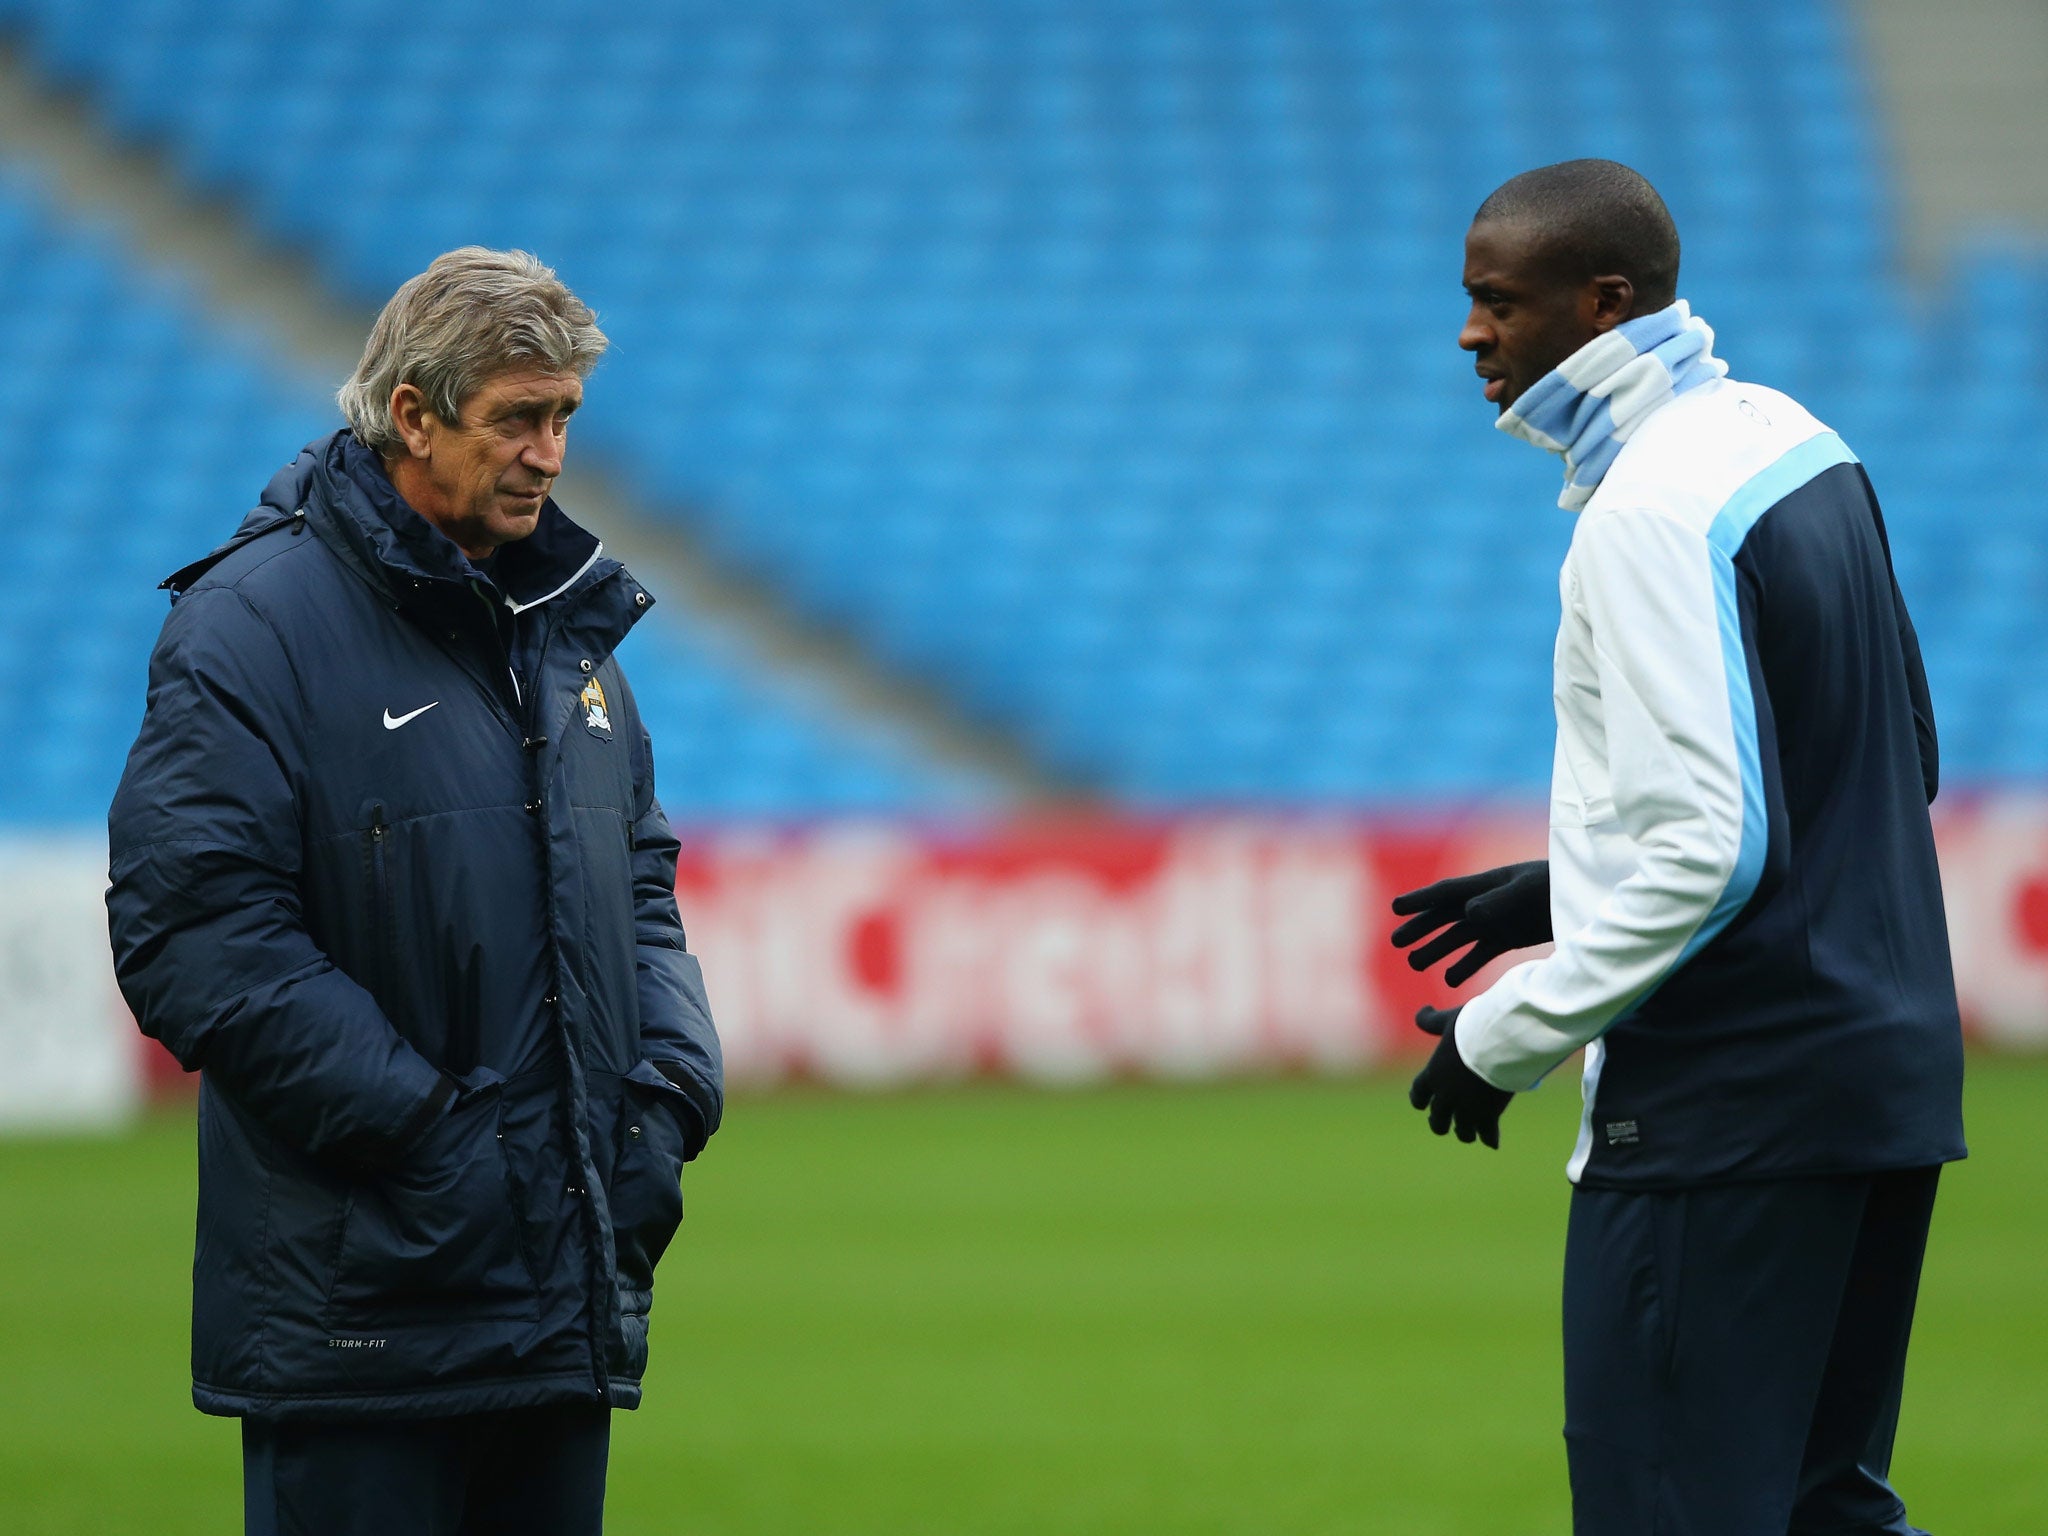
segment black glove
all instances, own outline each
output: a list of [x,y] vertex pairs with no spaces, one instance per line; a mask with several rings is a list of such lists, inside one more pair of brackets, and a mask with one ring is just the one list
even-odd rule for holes
[[1552,940],[1548,860],[1537,860],[1444,880],[1394,898],[1392,912],[1410,918],[1392,933],[1391,943],[1405,949],[1441,928],[1446,930],[1408,955],[1411,968],[1421,972],[1468,943],[1471,950],[1445,970],[1445,983],[1456,988],[1500,954]]
[[1411,1083],[1410,1104],[1418,1110],[1428,1109],[1430,1130],[1440,1136],[1454,1127],[1459,1140],[1468,1144],[1476,1138],[1490,1148],[1499,1149],[1499,1119],[1514,1095],[1485,1081],[1464,1062],[1455,1045],[1455,1024],[1460,1009],[1440,1010],[1425,1006],[1416,1013],[1417,1028],[1441,1038],[1429,1060]]

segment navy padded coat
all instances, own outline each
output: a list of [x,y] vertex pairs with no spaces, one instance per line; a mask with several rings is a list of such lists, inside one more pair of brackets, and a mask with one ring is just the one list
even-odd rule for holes
[[268,1417],[437,1416],[573,1400],[638,1405],[655,1265],[681,1220],[680,1167],[718,1127],[722,1063],[697,961],[686,952],[673,886],[678,846],[654,796],[649,743],[612,652],[652,599],[549,501],[535,535],[498,553],[493,595],[447,541],[399,499],[373,458],[345,431],[313,444],[277,476],[232,542],[168,580],[174,602],[151,660],[146,715],[110,813],[110,928],[119,983],[142,1028],[201,1076],[193,1340],[194,1401],[207,1412]]

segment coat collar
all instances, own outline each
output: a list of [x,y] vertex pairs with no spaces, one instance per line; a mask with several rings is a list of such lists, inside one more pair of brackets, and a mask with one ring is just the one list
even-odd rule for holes
[[501,549],[486,578],[453,541],[422,517],[397,493],[378,456],[345,430],[309,448],[314,460],[303,503],[318,532],[333,532],[395,585],[426,581],[468,584],[482,578],[498,589],[515,613],[566,595],[584,583],[599,581],[621,568],[617,561],[605,558],[600,540],[570,519],[550,497],[543,505],[534,534]]
[[1712,354],[1713,330],[1682,299],[1667,307],[1631,320],[1589,341],[1533,385],[1495,422],[1498,429],[1563,457],[1566,475],[1559,506],[1576,513],[1589,504],[1608,468],[1644,421],[1681,394],[1728,374],[1727,365]]
[[[458,547],[399,496],[377,457],[345,429],[313,441],[273,477],[258,503],[227,543],[169,576],[161,585],[179,594],[228,554],[260,536],[303,518],[333,551],[395,607],[404,594],[428,584],[468,584],[480,575]],[[593,588],[624,568],[604,553],[602,542],[575,522],[550,498],[544,503],[535,534],[501,549],[490,578],[515,613]],[[653,600],[629,577],[635,619]]]

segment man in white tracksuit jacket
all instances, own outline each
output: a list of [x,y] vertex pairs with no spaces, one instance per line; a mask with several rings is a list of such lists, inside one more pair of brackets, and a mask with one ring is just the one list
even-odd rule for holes
[[1436,1129],[1496,1145],[1501,1109],[1583,1046],[1586,1055],[1565,1278],[1566,1425],[1577,1531],[1587,1536],[1913,1533],[1887,1477],[1913,1306],[1940,1164],[1963,1157],[1959,1027],[1929,815],[1938,763],[1928,689],[1868,478],[1844,442],[1785,394],[1728,379],[1706,326],[1677,297],[1678,233],[1649,183],[1613,161],[1574,161],[1517,176],[1483,204],[1466,241],[1470,314],[1461,337],[1508,432],[1563,456],[1575,534],[1562,573],[1554,690],[1557,721],[1548,861],[1444,882],[1396,902],[1418,970],[1471,943],[1446,977],[1456,983],[1503,950],[1554,938],[1552,954],[1517,965],[1463,1007],[1418,1018],[1441,1042],[1411,1094]]

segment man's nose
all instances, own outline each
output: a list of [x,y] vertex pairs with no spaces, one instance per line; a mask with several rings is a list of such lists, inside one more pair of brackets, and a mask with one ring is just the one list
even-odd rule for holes
[[1475,312],[1469,315],[1459,334],[1458,343],[1460,348],[1469,352],[1477,352],[1491,345],[1494,339],[1490,327],[1486,326]]
[[527,465],[537,473],[549,478],[557,477],[561,471],[565,447],[565,438],[546,432],[531,437],[522,456]]

